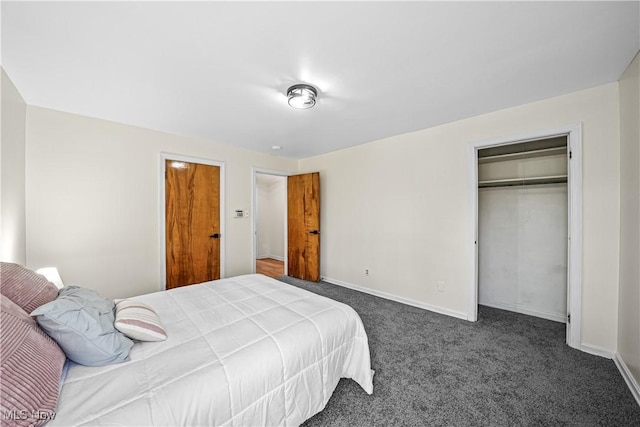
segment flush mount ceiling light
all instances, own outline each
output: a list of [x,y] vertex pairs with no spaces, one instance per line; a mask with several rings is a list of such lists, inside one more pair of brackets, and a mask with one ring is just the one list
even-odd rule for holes
[[310,85],[306,84],[297,84],[290,87],[287,91],[288,104],[292,107],[298,109],[307,109],[313,107],[316,103],[317,92],[315,88]]

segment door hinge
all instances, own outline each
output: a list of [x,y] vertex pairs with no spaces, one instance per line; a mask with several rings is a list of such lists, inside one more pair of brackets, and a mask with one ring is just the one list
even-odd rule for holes
[[572,159],[572,151],[569,151],[569,159]]
[[569,312],[567,315],[567,323],[570,323],[571,321],[571,316]]

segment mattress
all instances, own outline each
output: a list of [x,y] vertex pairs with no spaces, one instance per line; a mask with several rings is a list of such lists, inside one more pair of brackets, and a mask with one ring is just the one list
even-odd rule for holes
[[246,275],[139,296],[133,299],[146,303],[156,310],[168,334],[168,340],[161,342],[139,342],[131,349],[129,362],[101,367],[71,365],[63,382],[55,417],[48,425],[198,425],[217,426],[298,425],[323,409],[341,377],[354,379],[368,395],[373,392],[373,378],[367,337],[359,315],[349,306],[261,275]]

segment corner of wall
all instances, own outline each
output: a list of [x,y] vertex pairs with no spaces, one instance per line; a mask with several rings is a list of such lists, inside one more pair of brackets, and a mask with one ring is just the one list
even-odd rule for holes
[[0,95],[1,99],[1,121],[0,130],[1,134],[0,153],[0,184],[1,188],[0,205],[0,233],[2,237],[2,242],[0,246],[0,260],[26,265],[26,198],[25,186],[26,104],[21,95],[2,67],[1,69]]
[[640,125],[638,118],[640,114],[640,51],[618,81],[619,101],[620,177],[620,222],[618,301],[618,328],[616,362],[637,400],[640,393],[638,386],[640,379],[640,267],[637,262],[640,257]]

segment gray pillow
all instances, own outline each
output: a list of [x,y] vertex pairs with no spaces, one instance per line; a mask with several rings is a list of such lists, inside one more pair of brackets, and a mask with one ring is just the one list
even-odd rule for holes
[[76,286],[70,286],[61,289],[57,298],[53,301],[39,307],[30,314],[36,317],[37,322],[51,338],[55,340],[62,349],[68,358],[79,364],[90,366],[100,366],[127,361],[133,342],[114,328],[114,301],[100,296],[94,291]]

